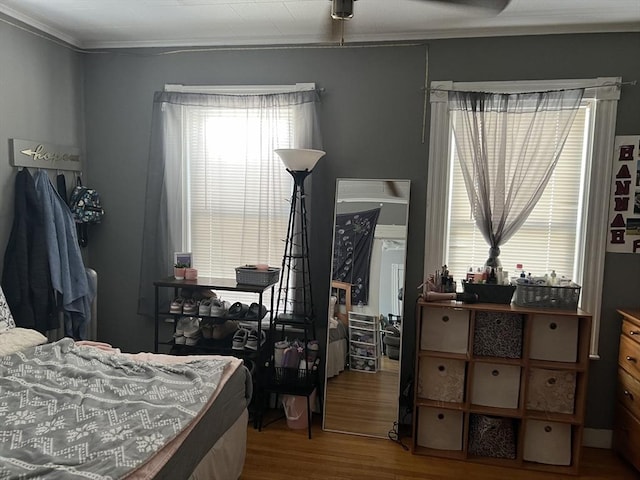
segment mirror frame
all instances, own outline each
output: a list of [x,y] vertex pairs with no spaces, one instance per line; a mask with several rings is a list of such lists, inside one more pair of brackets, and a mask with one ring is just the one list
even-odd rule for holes
[[[384,197],[380,193],[370,196],[356,196],[347,198],[346,201],[368,203],[377,203],[382,205],[386,203],[402,203],[406,205],[404,216],[404,253],[403,264],[406,273],[408,229],[410,200],[411,179],[342,178],[336,178],[333,223],[331,246],[331,260],[329,294],[327,305],[331,304],[333,276],[333,267],[335,251],[336,220],[339,208],[339,204],[345,200],[340,198],[340,182],[344,181],[351,182],[375,182],[381,184],[383,193],[386,189],[388,193]],[[333,428],[327,428],[326,421],[328,385],[329,378],[327,374],[328,356],[330,342],[329,323],[327,323],[325,353],[325,361],[322,428],[326,431],[382,438],[388,438],[388,431],[382,432],[379,435]],[[402,354],[404,343],[404,337],[401,330],[401,338],[399,347],[398,370],[397,381],[394,393],[397,400],[395,406],[396,411],[394,421],[398,421],[400,413],[399,397],[401,388],[402,368]],[[407,186],[400,191],[402,197],[397,198],[398,191],[394,185],[392,189],[396,191],[389,192],[388,186],[391,182],[401,182]],[[402,300],[400,315],[405,318],[406,303]],[[347,326],[347,348],[346,355],[349,356],[349,335]],[[406,274],[402,282],[401,288],[406,290]],[[393,427],[393,422],[389,427],[389,432]],[[377,286],[380,288],[380,281]]]

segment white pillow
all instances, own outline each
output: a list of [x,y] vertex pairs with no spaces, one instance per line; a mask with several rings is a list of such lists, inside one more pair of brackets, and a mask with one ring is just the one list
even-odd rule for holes
[[39,332],[37,330],[15,327],[0,334],[0,356],[13,354],[25,348],[31,347],[43,344],[47,342],[47,338]]
[[8,330],[16,327],[15,323],[3,292],[0,286],[0,332],[4,332]]

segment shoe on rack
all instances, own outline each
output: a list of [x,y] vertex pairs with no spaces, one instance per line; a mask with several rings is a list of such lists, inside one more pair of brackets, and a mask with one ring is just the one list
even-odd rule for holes
[[198,312],[198,305],[196,301],[192,298],[189,298],[184,301],[182,313],[185,315],[196,315]]
[[243,350],[246,345],[249,333],[247,329],[241,328],[235,332],[233,337],[232,344],[232,349],[237,350]]
[[187,317],[188,319],[184,327],[184,332],[183,334],[185,338],[185,344],[190,345],[195,345],[199,340],[201,336],[200,327],[200,321],[198,317]]
[[257,303],[252,303],[249,307],[244,318],[249,319],[261,320],[266,314],[267,310],[265,306]]
[[177,296],[172,302],[170,306],[170,313],[177,314],[182,314],[183,312],[183,307],[185,299],[181,296]]
[[193,346],[197,345],[201,337],[200,333],[198,331],[198,333],[196,336],[192,337],[184,337],[185,339],[185,344],[189,346]]
[[186,339],[183,334],[174,333],[174,344],[179,345],[183,345],[186,343]]
[[200,323],[200,326],[202,337],[206,339],[211,339],[215,326],[211,320],[212,319],[202,319]]
[[259,341],[260,348],[265,342],[266,340],[266,335],[263,329],[260,332],[260,341],[258,338],[258,333],[257,329],[252,329],[247,338],[246,347],[248,349],[256,351],[258,350],[258,341]]
[[190,317],[180,317],[176,323],[175,334],[182,336],[184,333],[185,327],[189,326],[190,320],[191,322]]
[[225,338],[238,330],[238,325],[237,321],[227,320],[223,323],[218,325],[213,325],[212,338],[217,340]]
[[229,302],[219,299],[211,299],[210,316],[214,317],[223,318],[227,317],[228,313],[229,306]]
[[210,316],[211,308],[211,299],[204,299],[200,301],[200,302],[198,310],[198,315],[201,316]]
[[249,310],[249,306],[245,304],[240,302],[236,302],[229,308],[228,313],[228,318],[240,319],[244,318]]

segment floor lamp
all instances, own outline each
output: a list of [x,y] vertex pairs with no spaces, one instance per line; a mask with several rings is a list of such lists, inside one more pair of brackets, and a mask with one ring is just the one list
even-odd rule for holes
[[274,152],[280,157],[288,172],[292,175],[294,183],[291,201],[290,212],[279,286],[277,306],[278,310],[276,321],[292,324],[307,324],[313,322],[314,314],[309,263],[308,231],[307,226],[307,212],[305,198],[304,181],[311,173],[318,160],[325,155],[324,151],[308,149],[278,149]]

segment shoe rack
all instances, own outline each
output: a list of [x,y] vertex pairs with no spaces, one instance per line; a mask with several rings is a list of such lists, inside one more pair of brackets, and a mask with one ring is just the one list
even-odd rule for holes
[[579,473],[584,423],[592,316],[580,310],[520,307],[513,305],[418,301],[416,314],[417,324],[412,453],[517,468],[575,475]]
[[[247,358],[261,358],[261,352],[269,342],[261,343],[260,339],[265,333],[262,327],[262,318],[237,318],[202,315],[197,311],[191,314],[171,312],[170,307],[171,300],[177,297],[183,289],[195,291],[201,289],[228,292],[229,297],[233,298],[233,292],[253,293],[260,310],[263,311],[265,293],[271,291],[271,297],[270,308],[266,308],[270,323],[272,322],[275,284],[264,286],[237,284],[236,280],[228,279],[202,278],[191,280],[177,280],[173,277],[168,277],[154,282],[155,296],[154,352],[159,353],[161,346],[180,354],[199,353],[205,353],[229,355]],[[219,324],[227,320],[236,320],[245,323],[255,322],[258,339],[257,349],[233,349],[231,336],[222,340],[218,340],[201,338],[196,345],[176,345],[173,337],[166,334],[167,338],[160,338],[160,326],[165,319],[169,318],[173,321],[174,331],[179,318],[184,316],[198,317],[202,319],[210,319]],[[171,293],[170,299],[167,303],[168,295],[167,291]]]

